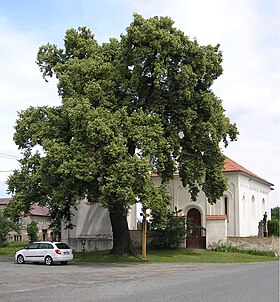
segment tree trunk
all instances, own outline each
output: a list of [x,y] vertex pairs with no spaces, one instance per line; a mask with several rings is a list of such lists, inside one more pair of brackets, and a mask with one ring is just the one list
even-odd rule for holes
[[110,218],[113,234],[113,247],[111,252],[114,254],[120,255],[127,254],[135,256],[136,252],[134,244],[132,243],[130,235],[128,226],[127,217],[125,216],[123,211],[119,208],[118,208],[113,211],[110,212]]

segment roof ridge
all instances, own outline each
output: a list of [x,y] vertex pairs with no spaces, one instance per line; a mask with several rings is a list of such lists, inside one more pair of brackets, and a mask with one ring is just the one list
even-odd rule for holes
[[226,156],[225,155],[224,166],[224,172],[236,171],[240,171],[250,175],[269,184],[273,186],[274,185],[263,178],[252,172],[236,162],[230,158]]

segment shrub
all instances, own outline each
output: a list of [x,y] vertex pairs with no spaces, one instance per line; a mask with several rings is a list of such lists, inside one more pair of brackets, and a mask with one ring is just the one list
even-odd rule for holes
[[267,222],[268,234],[270,236],[278,236],[279,238],[280,228],[280,221],[277,219],[272,219]]
[[10,220],[10,219],[5,216],[4,216],[2,212],[0,212],[0,246],[6,246],[6,242],[8,234],[13,230],[18,231],[18,228],[16,224],[11,221]]
[[186,233],[185,220],[183,217],[177,216],[173,216],[171,213],[168,217],[166,226],[163,228],[154,230],[153,233],[153,238],[150,245],[154,248],[172,249],[176,248],[177,250],[179,247],[185,239]]
[[31,242],[39,240],[38,239],[38,227],[36,222],[35,221],[31,221],[27,226],[27,232],[29,239]]
[[276,207],[271,209],[271,219],[273,220],[275,219],[279,221],[280,219],[280,210],[279,206]]

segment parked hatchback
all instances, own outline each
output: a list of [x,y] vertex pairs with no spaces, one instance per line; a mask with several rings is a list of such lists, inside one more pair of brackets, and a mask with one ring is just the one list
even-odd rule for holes
[[34,242],[30,244],[25,248],[16,252],[15,256],[15,260],[18,264],[22,264],[26,262],[42,262],[47,265],[51,265],[55,262],[59,262],[62,264],[66,264],[73,259],[73,255],[72,250],[68,245],[62,242],[49,242],[43,241],[45,242]]

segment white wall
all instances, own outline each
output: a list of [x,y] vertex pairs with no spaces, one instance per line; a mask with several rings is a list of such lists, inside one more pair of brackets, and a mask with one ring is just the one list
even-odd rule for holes
[[[227,219],[226,221],[227,235],[231,237],[236,236],[245,237],[258,235],[258,226],[259,222],[263,217],[265,211],[270,219],[269,195],[270,189],[269,185],[255,179],[244,173],[236,172],[225,172],[225,175],[228,181],[228,189],[224,193],[223,197],[213,205],[209,204],[204,193],[200,192],[196,202],[191,201],[190,195],[187,188],[182,187],[178,174],[175,176],[168,186],[169,191],[172,197],[170,208],[172,212],[176,207],[183,210],[182,215],[186,215],[191,208],[197,208],[200,212],[202,216],[202,227],[206,226],[205,215],[226,215],[225,198],[227,198]],[[152,177],[155,185],[160,186],[160,177]]]
[[93,238],[97,236],[102,237],[112,237],[112,231],[109,216],[107,211],[100,204],[90,205],[84,200],[79,203],[77,207],[78,211],[74,211],[74,215],[72,221],[75,226],[73,229],[67,229],[65,230],[62,226],[62,239],[77,238]]
[[270,213],[269,196],[270,188],[266,185],[253,179],[246,175],[241,175],[240,173],[239,178],[240,185],[239,194],[239,202],[240,206],[239,211],[239,215],[240,237],[253,236],[258,236],[258,225],[259,221],[263,219],[263,214],[267,211],[268,219],[270,218]]
[[[105,239],[112,238],[112,231],[111,224],[108,211],[100,204],[91,205],[86,201],[84,200],[79,203],[77,207],[77,211],[73,211],[74,215],[72,221],[72,223],[76,226],[72,229],[65,229],[65,225],[62,226],[62,239],[77,238],[101,238]],[[129,228],[132,230],[136,230],[136,205],[133,205],[130,212],[128,219]]]
[[206,237],[206,248],[208,248],[216,244],[221,242],[225,243],[228,235],[227,234],[227,223],[226,219],[212,219],[208,218],[206,224],[206,230],[207,228]]

